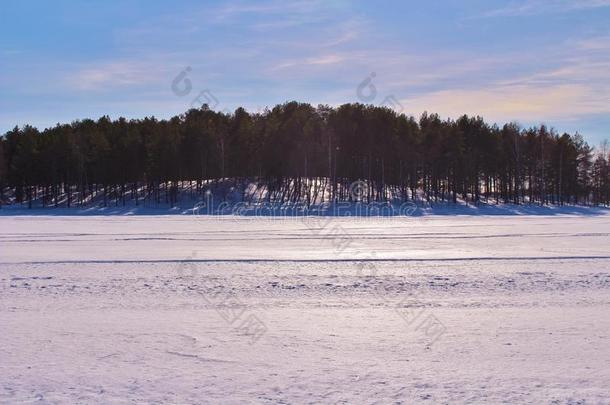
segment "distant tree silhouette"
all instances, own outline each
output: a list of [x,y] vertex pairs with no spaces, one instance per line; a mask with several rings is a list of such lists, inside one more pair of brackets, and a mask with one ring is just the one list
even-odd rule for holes
[[[232,115],[210,110],[206,105],[167,120],[158,120],[153,117],[135,120],[100,118],[96,121],[88,119],[60,125],[40,131],[30,126],[16,127],[0,137],[0,205],[10,199],[31,206],[36,199],[44,206],[83,206],[96,198],[106,204],[122,205],[131,200],[138,204],[175,204],[187,193],[193,198],[200,198],[207,189],[223,194],[239,192],[247,202],[263,196],[267,201],[303,203],[358,200],[362,202],[415,199],[420,196],[430,202],[449,201],[555,204],[610,204],[610,153],[606,143],[596,152],[588,145],[580,134],[560,134],[543,126],[523,129],[512,122],[500,127],[488,124],[480,117],[462,116],[456,120],[442,119],[436,114],[424,113],[418,120],[385,108],[359,104],[346,104],[336,108],[289,102],[260,113],[250,113],[239,107]],[[348,189],[355,180],[366,187],[357,197]]]

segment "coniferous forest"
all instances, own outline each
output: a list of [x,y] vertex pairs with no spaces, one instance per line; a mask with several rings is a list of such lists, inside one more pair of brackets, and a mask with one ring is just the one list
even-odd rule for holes
[[260,113],[249,113],[240,107],[232,115],[213,111],[206,106],[166,120],[147,118],[134,120],[101,118],[97,120],[86,119],[41,130],[29,126],[17,127],[0,137],[0,203],[20,203],[39,206],[58,207],[86,206],[96,201],[103,205],[136,204],[176,204],[187,193],[191,198],[210,190],[238,190],[246,201],[252,201],[254,194],[274,203],[351,201],[354,197],[349,188],[355,180],[365,185],[359,201],[408,201],[421,198],[431,203],[439,202],[564,204],[610,205],[610,155],[604,147],[594,151],[579,134],[558,133],[544,126],[525,129],[510,123],[500,127],[486,123],[482,118],[463,116],[456,120],[442,119],[438,115],[425,113],[418,119],[385,108],[359,104],[346,104],[336,108],[289,102]]

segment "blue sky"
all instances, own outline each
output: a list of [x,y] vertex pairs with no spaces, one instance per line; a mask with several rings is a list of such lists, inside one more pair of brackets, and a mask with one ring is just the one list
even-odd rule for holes
[[[25,1],[3,0],[0,11],[0,133],[27,122],[42,128],[61,122],[104,115],[135,118],[153,115],[164,118],[186,111],[197,96],[220,110],[232,110],[241,104],[253,112],[289,100],[335,105],[357,101],[390,106],[407,114],[418,116],[425,110],[456,118],[463,113],[482,115],[491,122],[517,121],[526,127],[544,122],[560,131],[580,132],[594,145],[610,136],[610,0],[520,0],[371,1],[315,0],[243,2],[126,0],[122,1]],[[173,80],[188,66],[185,77],[191,88],[181,79],[172,90]]]

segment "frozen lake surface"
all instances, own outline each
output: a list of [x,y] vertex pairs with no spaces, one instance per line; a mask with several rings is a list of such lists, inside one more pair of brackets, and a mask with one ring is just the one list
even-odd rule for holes
[[180,216],[0,216],[0,403],[36,402],[47,403],[382,403],[610,403],[610,215],[597,212],[593,215],[433,216],[406,218],[315,218],[299,219]]

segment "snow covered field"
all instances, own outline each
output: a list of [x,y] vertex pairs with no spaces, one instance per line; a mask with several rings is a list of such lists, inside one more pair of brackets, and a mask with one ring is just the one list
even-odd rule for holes
[[591,215],[455,216],[429,216],[405,218],[330,218],[286,219],[189,216],[0,216],[0,403],[40,402],[45,403],[381,403],[610,403],[610,215],[591,211]]

